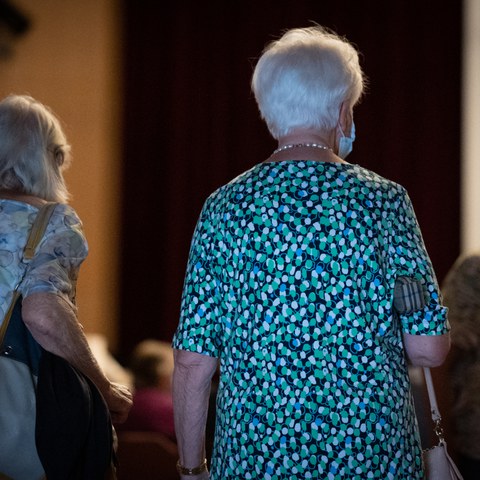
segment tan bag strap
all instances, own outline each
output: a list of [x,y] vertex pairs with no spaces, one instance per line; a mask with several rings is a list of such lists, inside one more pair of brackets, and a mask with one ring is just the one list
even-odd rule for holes
[[427,389],[430,406],[431,417],[434,424],[441,422],[442,418],[438,406],[433,381],[430,368],[426,367],[423,367],[423,370]]
[[[11,301],[4,318],[4,320],[0,327],[0,347],[3,343],[3,342],[9,323],[14,308],[17,301],[20,296],[20,293],[16,288],[13,293]],[[0,480],[2,480],[1,476]]]
[[[23,258],[27,260],[31,260],[35,253],[37,247],[44,234],[46,228],[57,203],[45,203],[39,210],[29,234],[23,254]],[[21,280],[14,289],[11,301],[4,318],[4,320],[0,327],[0,345],[2,344],[4,339],[13,310],[17,301],[20,296],[20,293],[18,289],[21,282]]]
[[34,223],[31,229],[24,251],[23,258],[26,260],[31,260],[39,243],[43,236],[52,214],[58,203],[47,203],[41,207],[38,213]]

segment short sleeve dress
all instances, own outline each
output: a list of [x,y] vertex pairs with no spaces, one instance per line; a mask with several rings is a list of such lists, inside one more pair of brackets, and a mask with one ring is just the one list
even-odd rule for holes
[[[403,187],[357,165],[306,161],[287,161],[259,164],[214,192],[205,202],[193,236],[182,297],[180,321],[173,340],[173,347],[220,358],[220,380],[217,398],[217,419],[210,474],[213,480],[396,479],[419,479],[424,477],[419,436],[401,334],[438,335],[448,332],[447,310],[441,304],[438,286],[408,194]],[[395,281],[398,276],[415,278],[422,283],[427,302],[425,308],[398,317],[392,308]]]

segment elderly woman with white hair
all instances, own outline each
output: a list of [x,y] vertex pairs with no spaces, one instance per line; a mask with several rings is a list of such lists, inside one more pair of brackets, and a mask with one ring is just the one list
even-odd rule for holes
[[[181,478],[227,480],[333,478],[419,479],[424,477],[420,441],[409,381],[407,363],[431,367],[442,363],[449,349],[447,312],[440,302],[439,289],[408,194],[403,187],[345,159],[351,151],[355,133],[353,109],[363,93],[365,81],[356,49],[345,39],[320,26],[289,30],[266,47],[253,72],[252,87],[261,115],[278,146],[269,157],[211,194],[203,206],[193,237],[184,285],[180,321],[174,337],[175,369],[173,387],[179,457],[178,468]],[[422,283],[426,306],[398,316],[392,308],[396,278],[410,277]],[[214,448],[209,470],[204,455],[204,433],[210,381],[219,363],[219,371]]]
[[[108,379],[94,357],[78,319],[75,301],[76,283],[80,267],[89,252],[80,217],[68,203],[70,197],[63,174],[70,162],[70,148],[60,122],[51,109],[28,95],[9,95],[0,102],[0,326],[4,323],[14,290],[18,287],[21,304],[21,319],[36,342],[45,350],[65,359],[94,383],[103,397],[115,422],[124,422],[132,403],[132,395],[127,388]],[[45,458],[40,459],[36,439],[39,433],[36,417],[36,403],[27,392],[27,385],[15,399],[13,412],[0,403],[0,477],[27,480],[45,478]],[[34,256],[28,263],[24,261],[23,252],[33,224],[42,207],[48,203],[56,204]],[[76,438],[83,438],[73,424],[70,438],[58,436],[58,443],[69,449],[69,455],[60,455],[52,461],[55,473],[65,467],[76,478],[84,478],[73,473],[86,470],[81,452],[68,464]],[[19,371],[19,363],[8,360],[11,345],[2,345],[0,356],[0,379],[3,392],[14,391],[12,383],[22,386],[14,375],[6,379],[7,372]],[[24,419],[26,432],[12,427],[12,417]],[[62,406],[58,398],[55,406],[60,423],[66,420],[58,412]],[[48,478],[61,478],[52,471],[48,470]],[[86,445],[82,445],[82,453],[87,451]],[[72,402],[65,410],[72,410]],[[31,381],[30,390],[34,392]]]

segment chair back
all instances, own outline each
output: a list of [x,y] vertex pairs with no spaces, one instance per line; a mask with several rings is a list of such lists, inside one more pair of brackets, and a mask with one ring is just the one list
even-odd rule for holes
[[117,476],[118,480],[157,480],[161,478],[163,480],[178,480],[179,476],[176,470],[176,464],[178,457],[177,445],[171,440],[162,434],[154,432],[118,432],[118,448],[117,452],[118,462]]

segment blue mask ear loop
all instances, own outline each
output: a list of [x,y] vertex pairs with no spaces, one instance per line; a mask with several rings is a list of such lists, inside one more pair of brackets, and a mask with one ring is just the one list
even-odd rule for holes
[[353,143],[355,139],[355,125],[352,120],[351,133],[349,137],[344,135],[343,130],[339,127],[342,133],[342,137],[340,138],[339,143],[338,156],[343,159],[344,159],[350,154],[353,149]]

